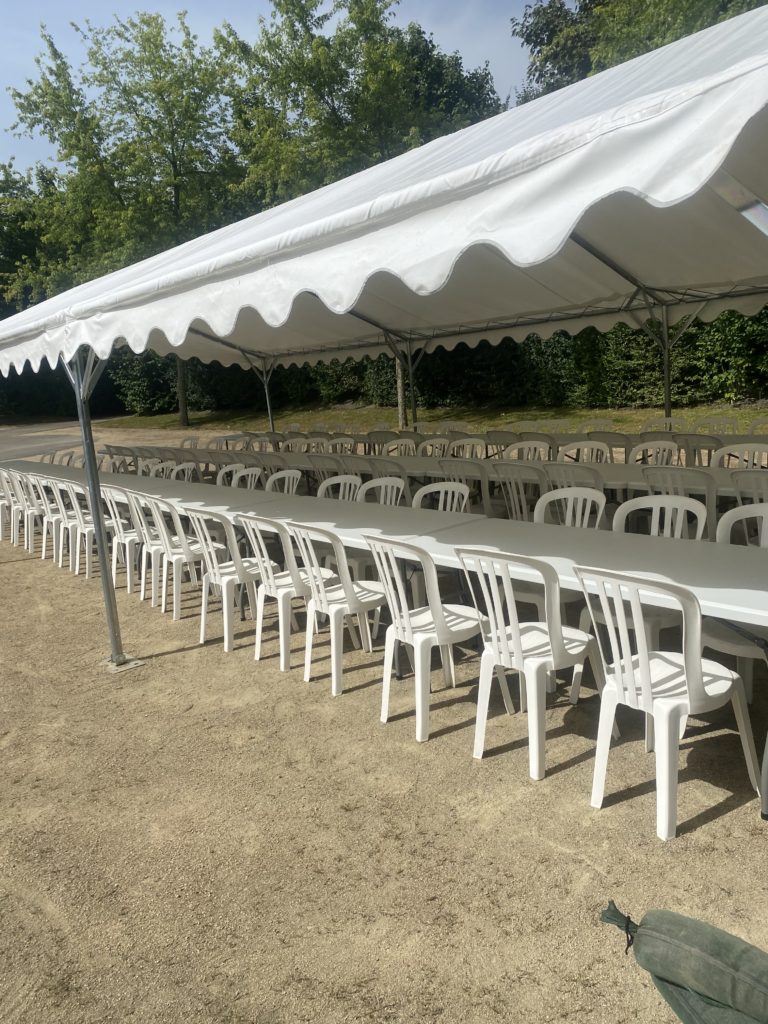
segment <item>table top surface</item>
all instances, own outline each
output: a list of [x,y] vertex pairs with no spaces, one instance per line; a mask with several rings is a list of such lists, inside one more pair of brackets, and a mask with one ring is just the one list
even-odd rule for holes
[[[282,521],[294,520],[332,530],[350,547],[365,547],[364,534],[378,534],[422,546],[442,566],[457,566],[455,547],[478,545],[501,552],[541,558],[556,569],[563,588],[580,590],[573,568],[575,564],[624,571],[686,586],[698,597],[703,613],[745,623],[768,626],[768,549],[655,537],[486,518],[480,515],[451,513],[308,497],[130,475],[103,473],[100,482],[231,515],[247,511]],[[83,468],[17,461],[6,463],[6,467],[47,477],[84,483]],[[529,571],[520,569],[520,579],[533,579]]]

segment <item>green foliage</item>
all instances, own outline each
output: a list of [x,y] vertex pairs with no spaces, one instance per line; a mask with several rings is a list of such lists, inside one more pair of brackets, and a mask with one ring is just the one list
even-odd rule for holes
[[537,0],[527,4],[521,17],[511,19],[512,34],[529,49],[529,62],[524,86],[517,94],[518,103],[525,102],[574,82],[739,14],[763,5],[764,0],[625,0],[576,0],[575,5],[561,0]]

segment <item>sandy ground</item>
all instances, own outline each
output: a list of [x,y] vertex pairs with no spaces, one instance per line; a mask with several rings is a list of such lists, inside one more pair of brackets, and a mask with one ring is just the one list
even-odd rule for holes
[[[378,723],[382,652],[345,652],[343,696],[331,698],[327,632],[317,645],[312,683],[301,681],[301,635],[294,636],[292,671],[278,672],[276,620],[270,608],[263,661],[254,663],[250,621],[239,624],[234,652],[223,654],[220,614],[211,615],[207,645],[198,646],[198,593],[188,585],[180,623],[126,594],[122,575],[117,596],[126,650],[144,659],[143,667],[115,676],[103,668],[107,646],[100,587],[4,542],[0,549],[0,1018],[1,1022],[100,1022],[420,1022],[674,1021],[644,972],[625,954],[622,934],[597,920],[609,897],[638,921],[649,908],[664,907],[705,919],[768,949],[768,916],[765,911],[768,825],[761,822],[729,710],[691,722],[680,752],[679,838],[664,844],[655,837],[654,761],[643,749],[641,722],[626,713],[609,763],[606,806],[598,812],[588,806],[599,703],[591,690],[574,709],[561,688],[547,710],[547,778],[536,784],[528,779],[526,716],[505,716],[500,698],[493,704],[484,761],[471,759],[478,659],[470,649],[459,660],[457,689],[445,690],[435,669],[430,742],[415,743],[412,676],[395,685],[391,722]],[[761,751],[768,719],[766,674],[758,669],[753,717]]]

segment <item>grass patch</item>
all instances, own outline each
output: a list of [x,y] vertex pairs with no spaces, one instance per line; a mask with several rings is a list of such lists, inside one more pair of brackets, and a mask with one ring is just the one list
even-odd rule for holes
[[[419,409],[418,427],[433,434],[449,427],[481,432],[508,427],[516,421],[540,422],[543,429],[554,420],[558,431],[580,431],[597,420],[611,421],[615,430],[636,434],[646,425],[663,419],[663,410],[656,408],[582,409],[558,408],[436,407]],[[397,409],[346,403],[341,405],[296,407],[280,410],[275,415],[275,429],[326,430],[360,432],[397,427]],[[210,434],[268,430],[266,413],[254,413],[249,410],[214,411],[197,411],[190,414],[189,433],[201,432]],[[707,419],[733,421],[739,433],[748,433],[755,421],[766,418],[766,409],[761,405],[732,406],[723,404],[694,406],[673,414],[689,426]],[[99,428],[129,431],[133,429],[181,431],[176,412],[153,416],[128,416],[99,420]]]

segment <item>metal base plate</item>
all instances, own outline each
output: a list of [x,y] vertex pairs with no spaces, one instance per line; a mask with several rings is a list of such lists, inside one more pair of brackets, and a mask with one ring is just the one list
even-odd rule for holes
[[118,674],[144,665],[144,661],[136,658],[127,657],[126,661],[118,665],[113,662],[111,658],[106,660],[104,664],[108,672],[112,674]]

